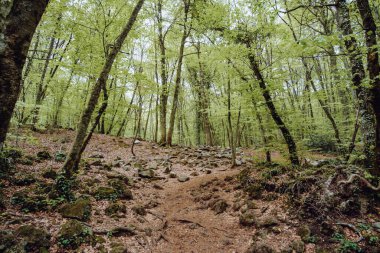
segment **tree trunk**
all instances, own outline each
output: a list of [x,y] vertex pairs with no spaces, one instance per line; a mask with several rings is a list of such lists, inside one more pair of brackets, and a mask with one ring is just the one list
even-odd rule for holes
[[95,85],[92,90],[88,103],[82,114],[80,122],[78,125],[77,135],[65,162],[62,169],[65,173],[67,177],[71,177],[76,170],[78,169],[78,165],[81,157],[81,150],[85,139],[92,114],[96,106],[102,88],[105,88],[108,78],[110,72],[113,64],[124,42],[132,28],[137,18],[139,12],[145,0],[139,0],[134,8],[130,17],[127,23],[118,37],[111,51],[107,57],[104,64],[103,68]]
[[348,6],[346,0],[338,0],[337,5],[339,27],[346,38],[344,40],[346,49],[349,54],[349,58],[351,65],[352,84],[355,89],[357,98],[361,121],[361,129],[363,137],[365,161],[365,165],[368,167],[373,167],[375,159],[375,152],[373,147],[376,147],[376,121],[372,103],[374,99],[372,94],[368,88],[361,86],[365,77],[365,72],[357,41],[354,36],[350,22],[350,15]]
[[21,89],[22,72],[26,59],[28,51],[33,35],[40,20],[50,0],[14,0],[1,3],[0,10],[0,99],[1,103],[0,110],[0,150],[3,146],[6,138],[12,115]]
[[378,48],[376,33],[377,28],[371,10],[368,0],[357,0],[357,4],[361,17],[363,21],[363,26],[365,33],[365,37],[367,49],[367,64],[369,76],[371,84],[370,90],[372,94],[372,104],[375,114],[376,121],[375,136],[375,153],[374,164],[372,168],[372,172],[377,175],[380,175],[380,68]]
[[[283,136],[288,147],[290,158],[291,163],[296,166],[300,165],[299,159],[298,157],[296,144],[290,132],[283,121],[280,115],[279,115],[273,102],[270,94],[266,86],[266,84],[258,65],[252,52],[250,52],[248,56],[250,63],[250,65],[254,75],[258,81],[264,98],[267,106],[270,112],[273,119],[280,130]],[[247,44],[247,46],[250,50],[250,44]]]
[[175,88],[173,97],[173,101],[172,108],[170,116],[169,128],[167,136],[167,145],[171,146],[172,142],[176,113],[178,106],[178,99],[181,82],[182,65],[186,40],[189,34],[186,24],[187,22],[190,5],[189,1],[187,0],[183,0],[184,4],[184,12],[185,16],[183,26],[184,26],[183,31],[183,33],[180,46],[176,76],[175,84]]

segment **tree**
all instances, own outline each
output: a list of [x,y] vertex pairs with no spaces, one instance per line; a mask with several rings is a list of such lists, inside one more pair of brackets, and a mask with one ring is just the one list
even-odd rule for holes
[[0,12],[0,100],[2,104],[0,107],[0,149],[4,144],[13,112],[21,89],[22,70],[25,63],[29,47],[34,33],[50,0],[40,0],[36,1],[26,0],[14,0],[1,3]]

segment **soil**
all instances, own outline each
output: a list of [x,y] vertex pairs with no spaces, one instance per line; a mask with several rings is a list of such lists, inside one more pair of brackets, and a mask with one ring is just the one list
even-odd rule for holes
[[[82,158],[90,165],[83,167],[77,177],[75,192],[75,196],[90,195],[92,209],[90,219],[84,223],[92,228],[95,234],[103,239],[96,242],[82,244],[77,250],[60,249],[57,239],[60,228],[68,219],[62,217],[58,211],[59,207],[37,212],[22,212],[18,206],[12,204],[10,200],[15,192],[25,189],[35,189],[40,183],[51,184],[54,180],[42,177],[42,172],[49,168],[59,173],[63,161],[55,161],[54,157],[57,152],[67,153],[76,132],[65,130],[55,130],[51,132],[39,133],[24,130],[11,140],[11,146],[21,149],[24,156],[36,157],[38,151],[47,151],[53,158],[45,160],[34,161],[32,165],[16,164],[16,173],[24,175],[35,175],[37,182],[27,186],[18,186],[6,180],[2,180],[6,208],[2,211],[0,230],[15,230],[22,225],[29,224],[46,230],[51,236],[51,246],[49,252],[198,252],[257,252],[249,249],[253,243],[259,241],[270,246],[274,252],[294,252],[294,242],[302,242],[301,237],[297,232],[304,222],[289,209],[287,196],[271,192],[274,197],[251,199],[241,186],[238,177],[242,170],[254,168],[255,151],[245,149],[238,152],[239,167],[230,168],[229,149],[209,147],[192,148],[175,146],[170,148],[161,147],[154,143],[140,140],[134,147],[136,156],[132,157],[131,150],[132,139],[119,138],[102,135],[94,135]],[[109,187],[109,181],[116,178],[132,180],[128,188],[132,191],[133,199],[97,200],[92,193],[100,186]],[[243,212],[251,212],[255,221],[253,225],[246,226],[240,221]],[[117,211],[110,215],[105,213],[107,208],[114,203],[125,207],[124,211]],[[150,169],[155,173],[153,177],[142,177],[139,173],[139,168]],[[305,244],[304,252],[316,252],[316,243],[311,241]],[[118,228],[132,228],[134,233],[109,233]],[[355,238],[355,233],[346,228],[345,233]],[[378,216],[372,216],[367,222],[378,221]],[[276,157],[281,160],[281,155],[277,152]]]

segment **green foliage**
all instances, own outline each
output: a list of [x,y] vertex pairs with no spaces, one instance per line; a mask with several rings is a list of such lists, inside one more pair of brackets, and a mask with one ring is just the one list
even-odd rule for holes
[[55,195],[54,198],[57,199],[61,199],[61,198],[71,201],[75,198],[74,197],[72,190],[73,186],[75,182],[75,178],[71,178],[69,179],[63,174],[59,174],[56,179],[55,181],[55,185],[53,190]]
[[338,241],[340,244],[338,251],[338,252],[343,253],[358,252],[358,253],[362,252],[362,251],[358,244],[347,239],[346,239],[344,235],[339,233],[335,233],[332,239]]

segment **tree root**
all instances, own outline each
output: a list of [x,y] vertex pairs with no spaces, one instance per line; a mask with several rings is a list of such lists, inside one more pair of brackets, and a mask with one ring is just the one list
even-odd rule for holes
[[338,185],[345,184],[351,184],[354,180],[356,177],[362,181],[366,186],[374,191],[380,191],[380,183],[377,187],[373,185],[367,180],[361,176],[357,174],[351,174],[347,181],[342,181],[338,182]]
[[348,223],[338,222],[336,223],[334,223],[334,224],[349,228],[356,233],[359,237],[359,239],[354,242],[358,243],[364,239],[364,238],[361,233],[360,230],[353,225]]

